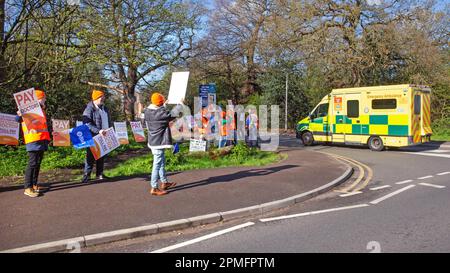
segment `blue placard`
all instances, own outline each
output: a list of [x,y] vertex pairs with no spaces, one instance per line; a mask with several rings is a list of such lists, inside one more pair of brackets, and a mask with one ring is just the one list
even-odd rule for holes
[[202,105],[202,107],[207,107],[208,105],[208,95],[211,94],[215,94],[216,92],[216,84],[212,83],[211,84],[201,85],[199,85],[199,97],[201,97]]
[[88,126],[84,124],[79,126],[78,126],[70,130],[70,138],[74,148],[76,149],[80,149],[90,147],[95,145],[93,138]]

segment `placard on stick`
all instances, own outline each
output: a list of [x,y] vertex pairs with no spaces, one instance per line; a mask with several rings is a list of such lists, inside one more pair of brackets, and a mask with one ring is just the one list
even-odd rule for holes
[[187,87],[189,75],[189,74],[188,70],[187,72],[173,72],[172,75],[168,98],[169,104],[176,104],[180,103],[181,100],[185,98]]

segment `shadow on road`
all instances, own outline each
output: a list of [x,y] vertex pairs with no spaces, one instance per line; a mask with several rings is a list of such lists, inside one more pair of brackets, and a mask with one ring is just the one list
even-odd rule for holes
[[[314,150],[320,150],[329,148],[334,147],[342,147],[354,149],[359,150],[369,150],[368,146],[363,144],[359,145],[352,144],[336,143],[315,143],[311,146],[305,147],[300,140],[293,138],[280,138],[280,148],[277,150],[280,152],[292,150],[292,148],[308,148]],[[397,151],[402,152],[406,151],[411,152],[423,152],[440,149],[442,145],[447,145],[448,142],[442,141],[433,141],[413,146],[403,147],[399,148],[393,147],[388,147],[387,150],[392,151]]]
[[[143,178],[149,181],[149,175],[135,175],[131,176],[120,176],[108,179],[103,181],[99,181],[94,179],[86,183],[82,183],[78,180],[74,181],[62,181],[50,183],[38,183],[44,186],[49,187],[49,191],[55,191],[87,186],[102,183],[127,182],[127,180],[137,178]],[[0,193],[3,192],[12,191],[16,190],[23,189],[23,185],[12,185],[14,186],[0,187]],[[176,172],[171,172],[167,173],[167,176],[175,175],[181,172],[178,171]]]
[[218,176],[211,177],[203,180],[180,185],[170,189],[169,192],[172,192],[197,187],[204,186],[215,183],[232,182],[232,181],[244,178],[251,177],[265,176],[274,173],[288,169],[297,167],[301,167],[298,165],[285,165],[281,166],[274,167],[261,169],[256,169],[241,171],[236,173]]

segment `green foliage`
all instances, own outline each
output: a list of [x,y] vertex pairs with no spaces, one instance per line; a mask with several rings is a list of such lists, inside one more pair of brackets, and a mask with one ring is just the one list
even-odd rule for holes
[[[82,168],[83,166],[86,155],[85,149],[77,150],[71,147],[57,147],[49,146],[49,150],[45,152],[41,167],[42,171],[64,168]],[[19,175],[23,175],[26,167],[28,158],[25,146],[16,147],[0,146],[0,154],[2,155],[0,158],[0,177]],[[138,143],[133,140],[135,139],[130,139],[130,145],[122,145],[110,153],[108,157],[113,158],[125,152],[142,149],[146,147],[146,143]]]
[[[225,167],[238,166],[261,166],[276,162],[287,157],[276,153],[267,152],[263,152],[256,149],[246,147],[246,145],[241,143],[234,147],[231,153],[227,155],[217,157],[216,151],[210,152],[203,152],[189,153],[187,144],[180,145],[180,152],[174,155],[171,150],[166,150],[165,154],[166,158],[166,171],[172,172],[179,171]],[[106,175],[114,177],[119,176],[142,175],[150,175],[153,162],[153,157],[150,151],[147,155],[131,158],[120,164],[114,168],[105,171]]]
[[[280,105],[280,127],[284,127],[286,100],[286,74],[285,69],[289,69],[288,78],[288,128],[294,128],[299,118],[306,116],[311,109],[310,99],[307,95],[307,86],[302,72],[287,65],[270,68],[267,73],[263,74],[258,80],[262,90],[261,104],[270,105]],[[287,66],[284,69],[283,66]]]
[[27,163],[27,155],[25,147],[15,148],[17,147],[0,146],[0,155],[1,153],[0,162],[0,177],[8,176],[19,175],[23,174]]
[[433,140],[450,141],[450,117],[446,117],[448,118],[443,118],[432,122],[432,128],[433,132],[432,139]]
[[[54,147],[50,146],[48,151],[45,154],[41,166],[42,171],[60,168],[81,168],[84,162],[86,152],[83,150],[76,150],[71,147]],[[0,177],[19,175],[23,175],[27,164],[28,158],[25,146],[21,146],[18,148],[2,146],[4,147],[0,147],[0,153],[3,155],[0,159]]]
[[255,148],[251,148],[246,145],[243,141],[239,141],[237,145],[233,147],[232,151],[230,156],[231,158],[241,162],[245,160],[244,159],[256,153],[256,152]]

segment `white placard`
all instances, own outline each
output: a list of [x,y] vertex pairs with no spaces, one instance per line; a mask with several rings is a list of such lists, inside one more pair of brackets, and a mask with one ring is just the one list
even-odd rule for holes
[[6,114],[0,113],[0,144],[9,145],[19,145],[19,123],[15,121],[15,116],[13,115]]
[[28,131],[34,130],[37,131],[43,131],[48,130],[47,125],[46,117],[43,112],[38,99],[34,87],[14,94],[15,100],[22,115],[23,122],[24,122]]
[[126,122],[114,122],[114,126],[117,137],[118,138],[121,145],[128,144],[129,144],[127,128]]
[[203,140],[191,139],[190,142],[189,151],[192,152],[198,152],[200,151],[205,152],[205,150],[206,152],[207,142]]
[[189,75],[189,74],[188,70],[187,72],[173,72],[172,75],[168,98],[169,104],[176,104],[180,103],[181,100],[185,98],[187,87]]
[[90,148],[91,151],[96,161],[97,160],[110,152],[120,146],[120,143],[115,132],[113,128],[112,127],[105,130],[106,133],[105,136],[99,134],[94,137],[95,146],[91,147]]
[[134,137],[136,142],[145,142],[146,140],[145,134],[140,121],[135,122],[131,121],[130,122],[130,123]]

